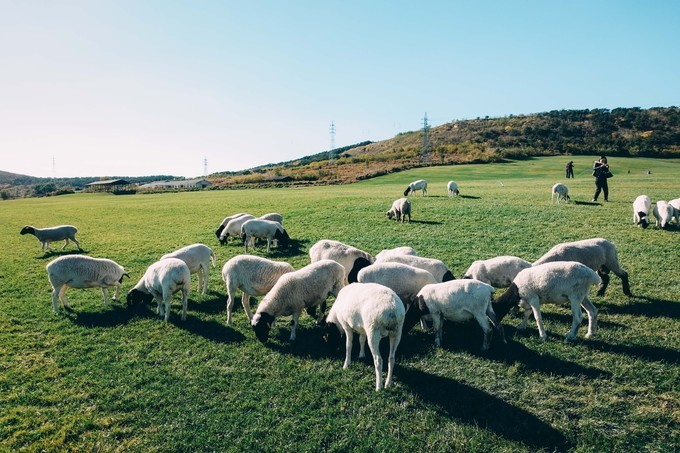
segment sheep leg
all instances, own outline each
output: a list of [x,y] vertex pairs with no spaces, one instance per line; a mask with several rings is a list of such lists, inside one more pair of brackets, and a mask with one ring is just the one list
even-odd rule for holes
[[270,248],[271,240],[268,236],[267,241],[267,253],[271,252],[270,251]]
[[293,317],[291,330],[290,341],[295,341],[296,337],[296,330],[298,322],[299,317],[301,313],[299,312],[295,312],[294,314],[293,312]]
[[581,323],[583,318],[583,314],[581,308],[581,303],[577,300],[571,296],[570,303],[573,316],[572,326],[566,337],[565,341],[575,341],[577,337],[576,335]]
[[601,282],[598,288],[597,296],[603,296],[606,290],[610,280],[609,273],[609,269],[603,265],[601,268],[597,270],[597,274],[600,276]]
[[[382,372],[383,362],[380,353],[379,345],[381,337],[379,329],[371,333],[371,337],[369,343],[369,348],[372,354],[374,362],[375,373],[376,379],[376,391],[382,390],[383,386]],[[390,380],[391,382],[391,376],[388,375]]]
[[397,332],[389,334],[390,346],[390,350],[388,360],[388,371],[385,383],[385,387],[391,386],[392,382],[394,366],[395,362],[396,350],[401,338],[402,330],[400,327]]
[[517,328],[518,331],[523,331],[526,327],[526,325],[532,313],[531,307],[529,306],[521,306],[522,309],[523,307],[523,319],[519,326]]
[[537,301],[531,301],[530,304],[532,312],[536,321],[537,327],[539,331],[539,337],[543,340],[547,340],[547,335],[545,331],[542,319],[542,315],[540,309],[540,303]]
[[68,287],[68,286],[64,284],[60,289],[59,292],[59,299],[62,303],[62,304],[65,308],[70,310],[71,308],[66,297],[65,293]]
[[353,332],[351,328],[349,329],[345,329],[346,345],[346,353],[345,360],[343,365],[343,369],[348,368],[351,363],[351,353],[353,341]]
[[77,241],[74,236],[73,238],[70,239],[76,244],[76,245],[78,249],[78,250],[82,250],[80,246],[78,241]]
[[492,337],[492,333],[493,331],[485,315],[480,315],[478,314],[474,316],[483,331],[484,336],[483,337],[483,342],[481,351],[484,352],[488,351]]
[[55,287],[53,287],[52,296],[52,304],[54,313],[57,314],[58,312],[58,308],[59,290]]
[[585,309],[588,316],[588,330],[585,338],[590,338],[596,334],[597,330],[597,310],[587,296],[580,305]]
[[486,314],[494,328],[495,328],[499,336],[504,344],[507,344],[507,342],[502,324],[498,321],[491,305],[487,309]]
[[163,317],[165,322],[169,321],[170,310],[171,300],[171,295],[168,295],[163,298],[164,312]]
[[242,292],[242,304],[247,315],[250,321],[251,320],[252,320],[253,315],[250,308],[250,295],[244,292]]
[[[186,287],[182,289],[182,311],[181,320],[184,321],[186,320],[187,311],[188,303],[189,288]],[[169,308],[168,306],[168,310],[169,312]],[[169,303],[169,298],[168,301]]]
[[104,300],[104,304],[105,306],[108,305],[108,295],[107,288],[105,287],[103,287],[101,288]]
[[433,314],[432,317],[433,324],[433,328],[435,332],[435,345],[440,348],[441,345],[442,334],[443,328],[443,323],[440,314]]
[[[360,350],[358,358],[365,358],[365,345],[367,337],[366,334],[360,334],[359,339]],[[369,349],[371,347],[370,343],[369,345]]]
[[114,285],[116,288],[115,292],[113,296],[113,300],[117,300],[118,298],[121,284],[120,282],[116,282],[116,284]]

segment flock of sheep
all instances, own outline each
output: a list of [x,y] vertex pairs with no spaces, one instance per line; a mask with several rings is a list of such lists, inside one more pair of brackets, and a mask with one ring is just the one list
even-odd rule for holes
[[[514,307],[524,308],[524,318],[518,329],[523,329],[533,313],[541,339],[547,339],[541,316],[541,304],[570,304],[573,321],[566,340],[574,340],[583,317],[582,307],[588,315],[587,339],[597,332],[597,311],[588,297],[591,286],[599,284],[598,295],[603,295],[608,285],[610,270],[621,279],[624,294],[631,295],[627,273],[620,266],[614,244],[601,238],[558,244],[533,263],[514,256],[501,256],[472,263],[461,279],[456,279],[447,265],[438,259],[420,256],[409,246],[382,251],[374,256],[353,246],[329,239],[318,240],[309,250],[311,263],[297,271],[288,263],[247,254],[257,239],[266,239],[268,253],[272,244],[289,241],[280,213],[272,213],[257,217],[243,212],[224,218],[215,233],[221,244],[236,236],[245,246],[246,253],[230,258],[221,269],[227,293],[227,324],[231,326],[233,304],[238,291],[246,314],[257,338],[266,343],[277,318],[292,315],[290,341],[295,341],[299,317],[304,310],[324,328],[323,340],[336,349],[344,336],[346,356],[343,368],[350,366],[353,334],[359,333],[360,358],[364,357],[366,339],[376,368],[376,391],[391,385],[396,350],[403,335],[419,323],[425,330],[431,323],[436,346],[441,345],[443,320],[458,322],[474,319],[484,332],[482,351],[489,350],[494,330],[505,343],[501,320]],[[215,253],[205,244],[193,244],[163,256],[149,267],[127,296],[128,305],[156,302],[159,316],[168,322],[172,295],[178,292],[182,295],[182,320],[185,320],[192,273],[198,274],[198,289],[203,295],[207,291],[209,267],[216,267]],[[59,300],[70,309],[64,292],[69,288],[101,288],[106,305],[108,301],[107,288],[115,287],[114,301],[118,296],[123,277],[128,275],[123,267],[111,260],[79,255],[66,255],[53,260],[45,266],[52,289],[52,309],[57,313]],[[73,225],[41,229],[26,225],[20,234],[33,234],[39,239],[43,250],[53,242],[64,240],[63,248],[72,240],[80,250]],[[404,198],[396,201],[386,216],[403,221],[410,216],[410,200]],[[378,345],[382,337],[390,337],[387,378],[383,381],[382,362]],[[647,196],[646,203],[637,199],[634,210],[638,224],[648,215],[650,204]],[[418,190],[427,195],[427,181],[418,180],[408,186],[405,197]],[[252,314],[249,301],[252,296],[264,296]],[[448,183],[449,196],[459,195],[456,182]],[[331,294],[336,300],[326,315],[326,301]],[[498,298],[492,298],[495,288],[508,288]]]

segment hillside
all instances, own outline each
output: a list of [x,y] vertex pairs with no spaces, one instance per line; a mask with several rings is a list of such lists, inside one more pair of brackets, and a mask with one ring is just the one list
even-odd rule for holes
[[482,163],[549,155],[585,155],[606,154],[611,156],[680,157],[680,107],[646,109],[630,108],[552,111],[538,114],[456,121],[429,129],[430,151],[429,159],[419,159],[423,133],[419,131],[401,133],[391,139],[378,142],[367,142],[333,151],[336,158],[331,166],[328,162],[328,151],[292,161],[263,166],[240,172],[214,174],[209,178],[217,186],[233,185],[310,184],[334,184],[351,182],[419,166]]

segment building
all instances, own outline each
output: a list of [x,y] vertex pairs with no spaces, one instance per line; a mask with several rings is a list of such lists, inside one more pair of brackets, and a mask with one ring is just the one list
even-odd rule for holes
[[178,180],[160,181],[156,181],[139,186],[139,190],[143,190],[184,189],[203,189],[214,185],[205,179],[192,179],[190,180]]
[[136,186],[132,183],[123,179],[114,179],[110,180],[104,180],[92,182],[85,185],[87,192],[107,192],[115,194],[132,194],[136,193]]

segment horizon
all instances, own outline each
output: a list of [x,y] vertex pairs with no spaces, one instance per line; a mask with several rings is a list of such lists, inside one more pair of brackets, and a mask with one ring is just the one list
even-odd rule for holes
[[[188,178],[203,178],[206,158],[208,174],[247,169],[311,155],[365,141],[382,141],[404,132],[420,130],[425,113],[432,127],[463,119],[525,115],[560,110],[670,107],[680,105],[680,91],[676,79],[680,64],[673,56],[680,41],[680,4],[660,0],[644,3],[607,1],[552,4],[536,1],[513,4],[497,1],[478,4],[439,2],[416,5],[383,2],[330,4],[301,1],[291,6],[270,2],[246,5],[233,2],[78,2],[63,4],[6,3],[0,21],[0,53],[6,68],[0,75],[0,148],[6,157],[2,171],[43,178],[169,175]],[[330,134],[331,122],[336,127],[333,139]]]

